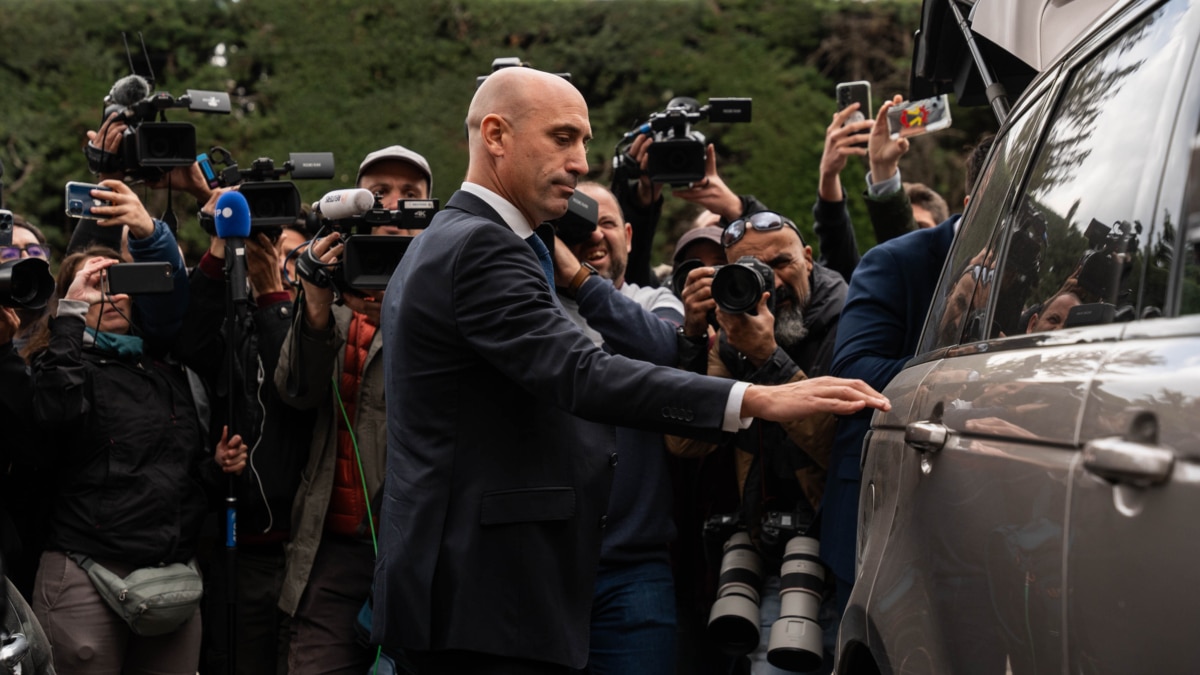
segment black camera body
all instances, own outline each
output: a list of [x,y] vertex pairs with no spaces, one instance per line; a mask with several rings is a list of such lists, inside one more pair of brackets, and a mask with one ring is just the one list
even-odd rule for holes
[[[652,181],[677,186],[685,186],[702,180],[706,174],[707,141],[703,135],[691,128],[698,121],[746,123],[751,121],[752,100],[748,98],[712,98],[706,106],[701,106],[697,100],[687,97],[677,97],[669,102],[666,110],[651,115],[647,123],[625,136],[627,140],[641,133],[651,133],[655,142],[648,147],[646,173]],[[630,164],[632,160],[626,154],[617,161]]]
[[1089,243],[1089,249],[1080,257],[1078,277],[1079,286],[1091,296],[1085,300],[1115,304],[1124,303],[1129,291],[1127,284],[1132,267],[1132,260],[1138,249],[1138,237],[1142,230],[1141,224],[1119,221],[1110,227],[1093,218],[1084,234]]
[[[0,306],[32,310],[38,310],[45,307],[55,289],[55,282],[46,260],[31,257],[0,263]],[[7,210],[0,210],[0,246],[12,246],[14,219],[12,212]]]
[[718,307],[727,313],[757,315],[757,307],[763,293],[771,293],[767,307],[774,312],[774,299],[775,277],[773,270],[753,256],[743,256],[733,263],[716,267],[712,284],[712,295]]

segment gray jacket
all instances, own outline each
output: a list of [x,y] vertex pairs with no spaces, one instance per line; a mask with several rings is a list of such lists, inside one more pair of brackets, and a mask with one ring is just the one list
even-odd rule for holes
[[[294,614],[308,580],[321,538],[333,488],[337,438],[336,420],[341,411],[331,385],[334,377],[340,375],[343,366],[345,341],[352,315],[348,308],[335,306],[333,310],[334,322],[326,331],[313,331],[304,325],[304,311],[298,311],[284,344],[275,375],[275,383],[284,401],[296,408],[315,411],[316,416],[308,463],[302,473],[292,511],[292,539],[286,548],[286,571],[278,607],[290,615]],[[356,414],[353,423],[369,495],[373,503],[383,481],[386,453],[386,412],[384,406],[384,380],[381,354],[382,330],[377,330],[370,345],[355,406]]]

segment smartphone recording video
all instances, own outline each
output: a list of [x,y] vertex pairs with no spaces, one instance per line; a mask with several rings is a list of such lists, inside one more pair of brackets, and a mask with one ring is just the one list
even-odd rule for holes
[[71,181],[67,183],[65,189],[65,212],[69,217],[97,220],[105,217],[93,213],[92,208],[99,206],[110,206],[111,202],[96,198],[91,195],[92,190],[112,191],[110,188],[94,184]]

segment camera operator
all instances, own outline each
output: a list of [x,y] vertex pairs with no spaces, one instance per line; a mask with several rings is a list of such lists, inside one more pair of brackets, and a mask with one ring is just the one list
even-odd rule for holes
[[[729,261],[749,256],[774,271],[773,286],[760,296],[753,313],[730,313],[720,308],[713,292],[714,267],[700,267],[689,273],[683,295],[686,312],[683,334],[698,343],[707,339],[707,314],[713,310],[721,330],[709,353],[708,374],[766,385],[797,381],[826,374],[830,365],[837,325],[847,286],[839,274],[812,260],[812,253],[792,221],[772,212],[761,212],[726,226],[722,239]],[[796,514],[798,522],[811,522],[821,501],[832,445],[835,417],[824,413],[790,423],[756,422],[735,436],[737,479],[742,500],[741,521],[767,556],[778,560],[782,552],[764,547],[759,526],[770,512]],[[715,450],[716,446],[677,437],[668,437],[668,446],[679,456],[698,457]],[[769,627],[778,614],[778,604],[762,603],[763,625]],[[766,601],[779,597],[769,589],[778,582],[778,573],[767,577]],[[765,658],[766,630],[757,657]]]
[[[209,504],[205,488],[215,488],[220,474],[209,453],[184,369],[164,358],[180,327],[188,293],[187,279],[178,247],[166,224],[151,218],[135,194],[120,181],[105,180],[112,192],[92,191],[112,203],[96,208],[100,227],[128,228],[130,253],[137,262],[169,262],[174,280],[173,292],[162,295],[110,295],[104,286],[105,270],[123,259],[114,249],[94,248],[66,257],[57,277],[58,301],[52,318],[30,341],[34,418],[56,435],[57,442],[27,449],[38,466],[53,470],[55,494],[46,549],[35,580],[34,610],[51,640],[55,667],[59,673],[119,672],[138,668],[163,673],[194,675],[199,660],[200,624],[199,597],[190,616],[152,636],[140,634],[109,606],[84,568],[89,559],[120,577],[168,564],[192,562],[199,527]],[[238,438],[222,438],[216,451],[228,470],[237,471],[246,448]]]
[[[676,619],[674,609],[674,587],[667,546],[675,538],[670,485],[662,434],[617,427],[611,460],[614,472],[592,608],[589,661],[585,672],[596,674],[616,673],[673,674],[676,669]],[[611,352],[660,365],[676,364],[676,329],[683,321],[682,303],[667,289],[642,288],[625,280],[632,227],[624,218],[613,194],[597,183],[580,183],[575,188],[598,203],[597,227],[584,241],[569,247],[556,239],[555,278],[558,296],[567,315],[598,345]]]
[[[383,291],[344,292],[345,306],[334,305],[334,290],[315,285],[302,277],[302,294],[274,376],[282,400],[303,411],[317,411],[308,460],[293,508],[292,540],[286,547],[287,566],[279,607],[292,617],[289,670],[292,675],[333,671],[366,672],[375,659],[376,651],[356,639],[355,620],[370,592],[376,554],[374,547],[378,494],[383,481],[386,450],[386,428],[379,315]],[[356,186],[374,191],[387,209],[396,209],[401,198],[428,199],[433,177],[425,158],[398,144],[369,154],[361,163]],[[311,254],[325,264],[337,261],[343,252],[342,237],[337,232],[312,242]],[[388,226],[376,228],[372,234],[404,234],[400,229]]]
[[[238,612],[236,672],[250,674],[276,672],[286,634],[278,604],[285,568],[284,545],[290,536],[290,514],[311,440],[312,416],[285,404],[271,381],[294,314],[293,298],[283,280],[283,257],[266,231],[256,230],[245,240],[247,270],[255,309],[239,334],[242,342],[235,349],[236,383],[224,383],[227,336],[223,326],[226,317],[225,240],[212,235],[210,246],[190,276],[190,296],[184,326],[175,349],[181,359],[208,383],[208,390],[235,396],[237,418],[228,420],[229,399],[214,396],[209,406],[213,417],[210,436],[227,424],[238,432],[250,447],[247,470],[237,480],[238,526],[236,580]],[[229,629],[224,604],[228,574],[216,551],[208,553],[214,560],[206,569],[207,592],[204,616],[204,673],[226,673]],[[214,190],[201,215],[211,217],[219,196],[230,189]]]
[[[38,258],[49,262],[51,254],[46,238],[40,229],[17,214],[13,214],[13,225],[11,245],[0,248],[0,263],[26,258]],[[36,323],[45,313],[45,309],[33,310],[22,308],[15,308],[16,313],[20,320],[20,327],[12,338],[14,350],[18,352],[23,350]]]

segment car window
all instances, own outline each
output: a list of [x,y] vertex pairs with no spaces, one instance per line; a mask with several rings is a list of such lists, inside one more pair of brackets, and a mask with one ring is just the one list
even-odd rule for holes
[[987,165],[977,180],[971,203],[967,207],[952,249],[950,263],[946,265],[924,330],[919,353],[959,343],[965,332],[971,334],[979,330],[978,322],[986,309],[993,284],[996,266],[991,247],[997,224],[1005,212],[1012,185],[1019,176],[1036,141],[1036,134],[1041,127],[1048,97],[1044,87],[1030,93],[1032,102],[1014,113],[1019,116],[995,142]]
[[1156,219],[1155,208],[1162,168],[1162,149],[1171,135],[1177,109],[1173,102],[1163,101],[1164,87],[1183,56],[1190,60],[1192,44],[1177,20],[1187,7],[1185,0],[1174,0],[1148,15],[1091,57],[1070,75],[1015,215],[1001,273],[997,303],[992,318],[990,337],[1049,331],[1065,327],[1160,316],[1164,303],[1175,231],[1168,219]]

